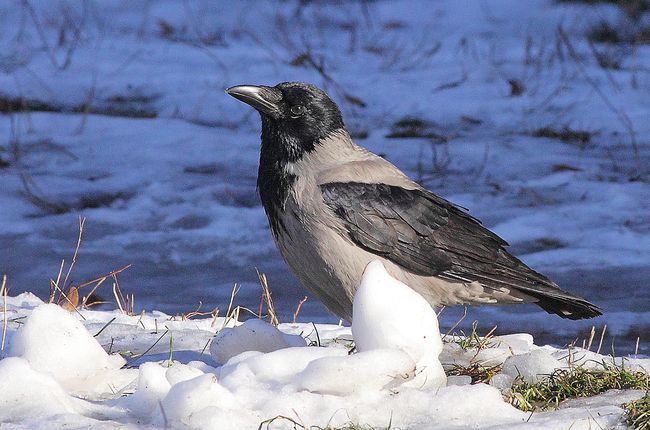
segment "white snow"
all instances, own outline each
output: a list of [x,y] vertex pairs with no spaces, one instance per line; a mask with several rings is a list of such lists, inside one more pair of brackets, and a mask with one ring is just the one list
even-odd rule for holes
[[187,426],[191,428],[241,428],[244,422],[237,420],[232,421],[238,410],[245,410],[245,405],[239,403],[233,394],[227,389],[218,383],[217,376],[210,374],[204,374],[194,378],[175,384],[161,402],[161,413],[163,410],[168,424],[175,428]]
[[371,351],[361,352],[349,356],[320,358],[308,364],[306,368],[297,377],[296,385],[301,389],[314,393],[342,396],[369,392],[376,393],[383,389],[395,388],[405,381],[409,381],[415,376],[416,366],[410,356],[400,350],[390,349],[376,349]]
[[380,261],[376,260],[369,263],[365,270],[359,287],[354,297],[352,333],[359,353],[386,348],[395,348],[404,351],[413,361],[417,377],[411,381],[412,386],[437,387],[445,385],[446,378],[438,357],[442,350],[442,344],[437,317],[434,310],[425,299],[409,287],[391,276]]
[[210,353],[215,360],[219,363],[225,364],[230,359],[245,351],[257,351],[266,353],[291,346],[304,346],[306,341],[300,336],[284,334],[275,327],[261,320],[255,319],[251,319],[238,326],[221,330],[212,341],[210,347]]
[[555,369],[560,369],[565,367],[561,362],[553,357],[550,351],[543,349],[537,349],[520,355],[509,357],[503,364],[503,374],[509,376],[514,380],[517,376],[521,376],[526,382],[536,382],[546,375],[552,374]]
[[[44,303],[28,294],[8,298],[8,348],[11,354],[0,361],[0,423],[9,428],[39,429],[124,426],[133,429],[161,428],[178,429],[220,428],[239,429],[257,428],[261,423],[277,417],[271,428],[294,428],[292,420],[306,426],[342,426],[350,423],[378,427],[443,429],[452,428],[585,428],[618,426],[623,420],[621,404],[644,395],[639,391],[609,392],[591,399],[574,399],[557,411],[529,414],[515,409],[502,397],[518,374],[529,381],[578,361],[586,363],[611,362],[611,358],[576,348],[569,350],[535,346],[529,334],[514,334],[491,338],[480,348],[461,349],[458,336],[450,336],[441,343],[435,314],[425,301],[390,276],[380,262],[372,262],[367,269],[355,300],[355,323],[352,328],[300,323],[282,324],[277,328],[257,319],[240,323],[221,317],[182,321],[158,312],[129,316],[113,312],[81,310],[78,315]],[[450,376],[447,381],[436,370],[478,362],[484,365],[503,364],[504,370],[493,378],[491,384],[472,384],[468,376]],[[207,353],[203,340],[217,332],[216,341],[234,323],[236,328],[227,331],[229,341]],[[149,348],[162,334],[153,334],[156,324],[175,340],[171,346]],[[649,369],[650,359],[626,359],[626,366]],[[358,351],[351,350],[350,335],[354,331]],[[311,341],[316,326],[321,347]],[[116,351],[129,358],[130,365],[120,368],[125,361]],[[291,346],[302,333],[302,346]],[[98,326],[105,330],[94,338]],[[394,312],[385,312],[390,303]],[[224,364],[218,362],[233,354]]]
[[120,369],[126,362],[120,355],[108,355],[82,324],[68,312],[55,304],[45,304],[34,309],[22,328],[12,339],[7,355],[24,358],[33,370],[49,375],[71,391],[81,390],[90,386],[101,386],[110,382],[115,383],[115,376],[111,375]]
[[65,413],[72,413],[83,414],[85,410],[85,402],[69,395],[57,381],[50,375],[35,371],[26,360],[18,357],[9,357],[0,361],[0,422],[20,422],[32,418],[44,419],[50,416]]

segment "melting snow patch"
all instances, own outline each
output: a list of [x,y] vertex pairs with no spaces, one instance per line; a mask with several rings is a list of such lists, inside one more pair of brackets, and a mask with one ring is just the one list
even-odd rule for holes
[[503,374],[510,376],[514,380],[515,377],[520,376],[527,382],[537,382],[540,378],[552,374],[555,369],[567,367],[564,364],[552,356],[551,352],[541,349],[536,350],[520,355],[510,357],[503,363]]

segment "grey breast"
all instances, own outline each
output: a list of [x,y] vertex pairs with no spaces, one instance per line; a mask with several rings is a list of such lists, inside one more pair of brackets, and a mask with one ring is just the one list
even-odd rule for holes
[[[279,250],[290,267],[306,288],[313,292],[330,310],[345,319],[352,319],[352,298],[367,263],[380,257],[365,251],[351,241],[342,222],[323,201],[320,185],[332,182],[353,182],[385,183],[411,189],[420,187],[384,159],[352,143],[346,132],[341,131],[325,141],[314,151],[306,155],[300,161],[287,165],[287,171],[297,177],[281,215],[285,230],[276,239]],[[388,261],[384,261],[398,278],[406,280],[402,270]]]

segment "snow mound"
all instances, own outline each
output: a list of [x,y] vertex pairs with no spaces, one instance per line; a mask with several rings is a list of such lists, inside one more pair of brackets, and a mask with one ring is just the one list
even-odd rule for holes
[[142,364],[139,369],[136,392],[125,400],[125,406],[131,410],[134,414],[141,417],[145,417],[156,411],[161,400],[166,396],[170,389],[171,385],[166,377],[166,368],[155,362],[148,362]]
[[53,377],[35,371],[25,359],[14,357],[10,357],[0,361],[0,422],[9,422],[29,418],[65,413],[81,413],[87,409],[85,402],[69,395]]
[[[223,416],[223,411],[235,411],[243,409],[233,394],[219,383],[216,376],[211,374],[204,374],[188,380],[175,384],[161,403],[161,407],[167,419],[174,425],[180,424],[196,428],[197,423],[199,428],[214,428],[214,423],[210,424],[205,423],[212,421],[215,417]],[[202,421],[207,426],[200,425]],[[231,426],[223,426],[227,428]]]
[[[114,382],[116,376],[110,374],[125,365],[125,360],[119,355],[109,355],[86,329],[76,316],[54,304],[45,304],[37,307],[31,312],[24,325],[12,338],[8,355],[25,359],[34,370],[48,375],[70,390],[84,390],[87,385],[100,385],[101,380],[108,378]],[[104,386],[101,391],[107,391],[109,386]]]
[[527,353],[510,357],[504,362],[503,366],[502,373],[509,376],[513,379],[520,375],[526,382],[532,383],[536,382],[553,373],[555,369],[560,369],[566,367],[563,363],[558,360],[547,350],[540,348]]
[[496,336],[493,340],[493,347],[506,348],[513,354],[523,354],[528,352],[534,347],[533,336],[526,333],[518,333],[516,334],[512,334]]
[[408,286],[392,277],[380,261],[375,260],[369,263],[365,270],[359,287],[354,298],[352,331],[358,351],[363,352],[386,348],[402,350],[414,361],[416,376],[412,382],[413,386],[428,387],[446,385],[446,376],[438,358],[443,348],[437,317],[434,310],[425,299]]
[[223,364],[232,358],[243,352],[250,351],[258,351],[263,353],[267,353],[292,346],[305,346],[305,342],[303,338],[299,336],[285,334],[271,324],[259,319],[251,319],[238,326],[231,328],[224,328],[219,333],[212,341],[210,347],[210,353],[217,362]]
[[374,392],[394,388],[415,377],[416,366],[409,355],[397,349],[375,349],[341,357],[326,357],[313,361],[297,376],[296,384],[299,388],[315,393],[343,396],[359,392]]
[[246,375],[250,375],[260,382],[270,384],[289,384],[297,374],[303,371],[312,361],[330,357],[347,356],[347,350],[339,348],[316,348],[292,347],[265,354],[257,353],[244,353],[232,359],[221,368],[219,374],[222,379],[223,383],[234,388],[239,384],[245,382]]

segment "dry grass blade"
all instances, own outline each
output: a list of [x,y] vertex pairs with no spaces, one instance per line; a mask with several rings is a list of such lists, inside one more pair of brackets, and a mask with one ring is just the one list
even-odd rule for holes
[[436,313],[438,318],[439,320],[440,318],[440,317],[447,307],[445,305],[441,305],[440,308],[440,310]]
[[317,328],[314,322],[310,323],[312,324],[316,337],[317,342],[315,346],[320,347],[322,346],[320,336]]
[[137,354],[131,357],[132,359],[136,359],[144,356],[152,350],[169,332],[168,328],[153,344],[142,353],[141,354]]
[[466,318],[468,310],[466,305],[465,307],[464,305],[464,312],[460,319],[456,322],[442,338],[443,342],[449,334],[452,333],[455,328]]
[[115,301],[120,311],[124,314],[129,315],[133,315],[129,311],[128,301],[124,297],[121,291],[117,282],[112,282],[112,290]]
[[134,294],[124,296],[121,289],[117,276],[117,273],[112,273],[111,277],[113,281],[112,291],[117,305],[121,312],[127,315],[132,316],[134,315],[134,305],[135,299]]
[[131,263],[118,269],[116,269],[92,280],[82,283],[77,286],[77,290],[83,288],[92,284],[95,284],[89,293],[82,298],[81,307],[85,307],[89,306],[88,301],[93,295],[96,290],[100,286],[109,278],[113,278],[120,273],[125,270],[131,267]]
[[196,310],[189,312],[181,314],[181,319],[184,321],[190,320],[191,318],[199,316],[207,316],[209,315],[215,318],[215,315],[218,315],[218,308],[215,307],[212,311],[200,311],[200,310],[202,306],[202,302],[200,300]]
[[[37,34],[50,61],[55,68],[59,70],[65,70],[71,63],[73,54],[80,42],[81,38],[82,27],[80,23],[76,23],[69,19],[66,20],[66,27],[72,31],[73,35],[72,43],[70,43],[66,51],[65,56],[62,62],[59,62],[56,55],[55,48],[49,44],[44,28],[35,9],[28,0],[22,0],[21,3],[23,7],[28,13],[32,21],[37,32]],[[83,7],[83,11],[84,18],[87,13],[86,3],[82,3]]]
[[218,308],[216,308],[215,307],[213,317],[210,326],[214,328],[216,325],[217,319],[219,316],[219,312],[220,312]]
[[76,262],[79,249],[82,241],[85,222],[87,218],[79,217],[79,229],[77,241],[70,265],[69,264],[68,270],[64,279],[62,287],[65,290],[68,285],[68,281],[73,269]]
[[587,344],[587,348],[586,349],[590,351],[592,346],[593,340],[595,336],[595,326],[592,326],[590,333],[590,336]]
[[605,334],[607,329],[607,324],[605,324],[601,333],[601,335],[598,347],[596,353],[599,354],[601,350],[604,339]]
[[210,314],[210,312],[200,312],[200,310],[202,306],[202,301],[199,301],[199,303],[196,309],[196,310],[185,313],[182,313],[181,316],[182,321],[185,321],[190,319],[194,316],[199,315],[203,315]]
[[287,421],[292,424],[294,429],[307,429],[307,427],[299,422],[289,417],[281,415],[274,416],[275,417],[262,421],[258,427],[258,430],[262,430],[263,428],[270,429],[271,424],[278,420],[283,420]]
[[235,283],[232,288],[229,303],[224,320],[222,326],[219,330],[220,331],[224,329],[230,321],[234,318],[235,321],[238,321],[239,312],[238,307],[234,309],[233,308],[234,299],[239,290],[239,287],[237,283]]
[[93,337],[97,337],[98,336],[109,326],[115,321],[117,317],[114,317],[104,325]]
[[133,265],[131,264],[127,264],[127,265],[109,272],[101,276],[89,281],[87,281],[76,286],[80,289],[87,286],[88,286],[97,282],[106,280],[107,278],[112,277],[119,274]]
[[[80,247],[82,242],[84,229],[86,218],[79,216],[79,226],[76,244],[70,264],[62,281],[63,272],[65,265],[65,260],[62,260],[59,269],[56,280],[50,279],[50,291],[49,302],[57,304],[70,312],[75,311],[84,319],[86,318],[77,310],[80,304],[78,287],[69,286],[70,277],[76,263]],[[82,306],[85,305],[85,297]]]
[[[100,303],[96,301],[95,301],[89,305],[88,304],[88,300],[95,296],[93,296],[95,292],[103,283],[107,278],[108,277],[103,277],[105,278],[100,279],[87,295],[83,296],[81,305],[82,307],[86,307],[92,305]],[[78,286],[77,289],[79,288]]]
[[[266,275],[256,270],[257,272],[261,287],[262,287],[262,300],[266,303],[268,314],[269,320],[270,318],[270,323],[276,326],[279,325],[279,321],[275,312],[270,290],[268,285],[268,281]],[[261,305],[260,307],[260,318],[261,316]]]
[[62,260],[60,266],[56,281],[55,281],[51,279],[50,282],[50,292],[49,303],[54,303],[56,296],[56,289],[54,288],[54,284],[55,285],[59,286],[63,270],[65,264],[65,260]]
[[650,430],[650,390],[641,398],[637,400],[624,404],[623,407],[625,409],[627,417],[626,422],[628,424],[634,429],[639,430]]
[[121,292],[120,294],[118,294],[117,285],[115,282],[113,282],[112,289],[113,294],[117,305],[120,310],[122,313],[126,313],[123,304],[122,305],[123,300],[124,299],[120,297]]
[[[492,340],[497,327],[496,324],[487,334],[482,337],[478,337],[478,344],[476,347],[477,351],[476,352],[470,361],[470,363],[474,363],[478,356],[481,351],[487,347]],[[476,333],[476,329],[474,329],[472,333]]]
[[299,302],[293,315],[293,323],[296,323],[297,318],[300,312],[302,306],[308,299],[307,295],[306,297],[305,295]]
[[7,277],[5,273],[3,276],[2,284],[0,288],[0,293],[3,298],[3,322],[2,341],[0,347],[0,352],[4,352],[7,328],[7,319],[8,321],[7,312],[7,298],[8,292],[6,286]]

